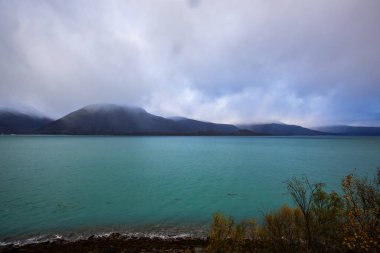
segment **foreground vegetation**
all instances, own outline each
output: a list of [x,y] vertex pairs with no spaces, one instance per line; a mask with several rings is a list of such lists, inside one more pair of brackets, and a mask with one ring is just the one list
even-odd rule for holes
[[295,204],[295,208],[285,205],[278,210],[264,215],[262,224],[257,223],[256,219],[246,220],[236,225],[232,217],[226,217],[219,213],[215,213],[209,236],[209,241],[206,251],[211,253],[234,252],[380,252],[380,167],[375,177],[371,180],[350,174],[343,179],[341,184],[342,194],[335,192],[326,192],[323,183],[311,184],[307,178],[294,178],[286,182],[287,189]]

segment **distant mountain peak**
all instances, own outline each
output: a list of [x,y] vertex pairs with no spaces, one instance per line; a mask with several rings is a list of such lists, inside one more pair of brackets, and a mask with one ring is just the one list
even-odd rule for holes
[[154,134],[183,135],[219,135],[238,134],[255,135],[253,131],[242,132],[236,126],[225,124],[219,124],[208,122],[199,121],[191,119],[180,117],[170,119],[154,115],[147,112],[143,109],[138,107],[112,104],[91,104],[69,114],[39,129],[39,133],[48,134],[65,134],[118,135]]
[[129,105],[121,105],[109,103],[98,103],[96,104],[91,104],[86,106],[82,108],[83,110],[92,111],[105,111],[122,110],[126,110],[138,112],[146,112],[143,108]]
[[7,107],[3,107],[1,108],[0,109],[0,114],[5,115],[3,114],[14,115],[23,115],[25,116],[39,118],[48,119],[50,118],[38,111],[33,108],[32,108],[29,110],[26,109],[20,110],[15,109]]
[[239,125],[271,125],[269,124],[274,125],[290,125],[283,122],[274,120],[270,120],[272,121],[257,121],[249,123],[241,124]]
[[172,116],[174,117],[169,117],[168,119],[176,121],[187,120],[188,120],[190,119],[185,117],[179,116]]

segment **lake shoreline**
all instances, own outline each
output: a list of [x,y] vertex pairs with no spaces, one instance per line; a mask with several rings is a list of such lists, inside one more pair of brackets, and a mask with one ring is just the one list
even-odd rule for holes
[[181,237],[169,237],[165,238],[161,237],[143,237],[123,235],[119,233],[113,233],[108,236],[97,236],[93,235],[85,239],[81,239],[73,241],[61,239],[36,243],[20,245],[11,244],[3,246],[0,246],[0,252],[6,253],[15,252],[141,252],[145,251],[152,252],[202,252],[207,245],[207,238]]

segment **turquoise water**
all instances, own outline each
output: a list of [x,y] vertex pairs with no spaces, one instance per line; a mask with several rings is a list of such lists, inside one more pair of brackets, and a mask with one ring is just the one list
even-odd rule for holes
[[212,214],[219,210],[238,219],[259,216],[262,211],[268,211],[290,201],[283,182],[294,176],[306,175],[314,182],[326,182],[330,189],[338,189],[341,179],[356,168],[358,173],[364,175],[373,175],[380,162],[380,138],[375,137],[109,137],[70,136],[0,136],[0,242],[12,238],[39,234],[89,230],[94,231],[104,231],[116,229],[146,230],[169,227],[194,228],[204,228],[210,223]]

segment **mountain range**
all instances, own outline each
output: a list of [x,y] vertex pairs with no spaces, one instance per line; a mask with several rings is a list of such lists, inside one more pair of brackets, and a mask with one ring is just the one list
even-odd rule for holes
[[[185,118],[171,119],[165,118],[148,113],[142,108],[127,106],[122,106],[110,104],[97,104],[87,106],[71,113],[38,129],[37,132],[41,134],[61,134],[106,135],[141,135],[145,134],[150,135],[174,135],[181,134],[185,135],[190,134],[213,134],[217,135],[230,134],[238,134],[240,129],[233,125],[209,123]],[[250,134],[255,135],[252,131]]]
[[310,129],[295,125],[291,125],[275,123],[269,123],[267,124],[261,124],[243,125],[239,125],[239,127],[245,129],[257,132],[266,133],[273,135],[283,136],[296,135],[324,135],[328,134],[328,132],[318,131]]
[[0,112],[0,134],[30,134],[34,133],[41,127],[48,124],[54,120],[47,117],[42,116],[34,114],[29,114],[22,112],[16,111],[9,109],[2,109]]
[[359,136],[380,136],[380,127],[374,127],[354,126],[326,126],[324,127],[317,127],[316,130],[342,135]]
[[70,113],[63,117],[55,120],[39,115],[25,113],[7,109],[0,110],[0,134],[46,134],[69,135],[254,135],[274,135],[279,136],[302,135],[310,136],[321,135],[380,135],[380,127],[327,126],[314,129],[305,128],[301,126],[278,123],[240,125],[222,124],[200,121],[183,117],[165,118],[151,114],[139,107],[115,105],[113,104],[96,104],[89,105]]

